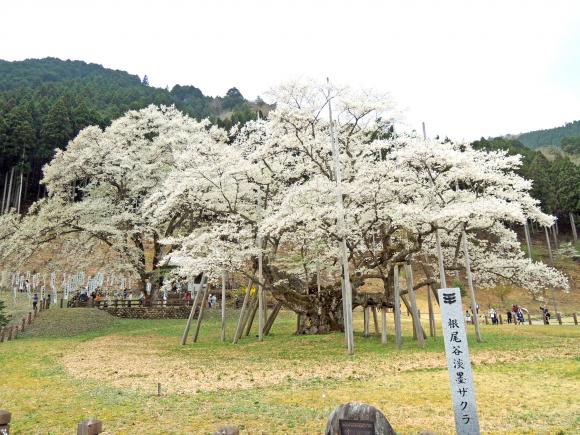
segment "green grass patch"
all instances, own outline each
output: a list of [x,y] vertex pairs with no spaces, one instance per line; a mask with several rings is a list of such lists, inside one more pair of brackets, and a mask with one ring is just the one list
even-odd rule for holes
[[[227,343],[219,342],[219,312],[211,310],[203,321],[199,343],[179,346],[184,320],[139,320],[117,319],[95,309],[53,309],[43,312],[23,338],[0,345],[0,392],[1,406],[13,412],[13,432],[18,433],[72,433],[78,421],[89,416],[100,417],[107,432],[116,434],[211,433],[220,425],[235,424],[245,433],[321,433],[330,412],[338,404],[350,401],[366,402],[381,408],[399,433],[414,433],[427,429],[440,433],[452,433],[454,429],[442,339],[427,339],[425,350],[418,349],[412,338],[411,321],[404,319],[404,342],[402,351],[395,350],[392,334],[387,345],[381,345],[379,336],[362,337],[362,315],[355,311],[355,356],[346,355],[342,334],[318,336],[294,336],[295,316],[283,311],[264,343],[256,342],[255,329],[237,345],[230,344],[237,312],[228,312]],[[580,405],[574,392],[580,391],[580,328],[571,326],[514,325],[490,326],[483,325],[484,343],[477,343],[471,333],[469,337],[481,424],[483,433],[577,433]],[[162,397],[156,397],[157,381],[162,382]]]

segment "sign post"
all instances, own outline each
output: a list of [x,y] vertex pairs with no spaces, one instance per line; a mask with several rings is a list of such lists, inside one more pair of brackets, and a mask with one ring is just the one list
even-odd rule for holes
[[459,288],[444,288],[438,290],[440,304],[443,335],[447,360],[455,419],[456,433],[462,435],[479,435],[480,432],[470,359],[461,296]]

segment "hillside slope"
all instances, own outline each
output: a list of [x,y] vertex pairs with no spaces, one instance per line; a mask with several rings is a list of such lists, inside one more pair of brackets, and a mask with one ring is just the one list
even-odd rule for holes
[[24,208],[43,194],[39,184],[42,166],[50,160],[56,148],[63,148],[83,128],[89,125],[99,125],[103,127],[130,109],[141,109],[151,104],[162,105],[173,105],[194,118],[207,118],[225,128],[239,122],[243,123],[257,117],[258,111],[267,112],[269,107],[262,102],[255,103],[247,101],[236,88],[232,88],[222,97],[210,97],[194,86],[175,85],[171,90],[149,86],[148,81],[123,71],[108,69],[100,65],[77,61],[47,58],[10,62],[0,60],[0,193],[12,186],[9,195],[12,199],[11,206],[17,204],[16,197],[19,190],[16,182],[10,184],[10,177],[20,181],[20,173],[23,181],[22,198]]
[[580,138],[580,120],[575,120],[577,121],[569,122],[562,126],[549,129],[539,130],[524,133],[514,136],[526,146],[530,148],[535,149],[542,147],[561,147],[562,140],[566,138]]

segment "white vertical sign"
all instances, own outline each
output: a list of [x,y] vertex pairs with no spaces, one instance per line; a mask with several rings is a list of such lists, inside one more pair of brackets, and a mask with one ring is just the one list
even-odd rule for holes
[[472,435],[480,433],[475,394],[466,331],[466,326],[463,317],[463,307],[459,288],[446,288],[438,290],[440,305],[443,335],[447,360],[455,419],[456,433],[461,435],[466,434]]

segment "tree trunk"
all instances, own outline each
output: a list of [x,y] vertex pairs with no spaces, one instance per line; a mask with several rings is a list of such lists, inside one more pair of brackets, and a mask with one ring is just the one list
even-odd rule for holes
[[301,321],[300,327],[297,333],[301,335],[310,334],[324,334],[332,332],[344,332],[343,311],[342,297],[340,288],[336,288],[334,292],[327,289],[321,289],[320,296],[316,294],[310,295],[313,303],[310,307],[300,307]]

